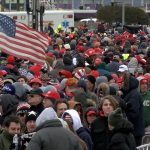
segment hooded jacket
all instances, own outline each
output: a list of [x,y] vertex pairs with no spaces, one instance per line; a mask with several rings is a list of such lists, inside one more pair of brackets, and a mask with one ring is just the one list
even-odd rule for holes
[[26,101],[26,94],[28,90],[20,83],[18,82],[13,83],[14,86],[16,91],[15,94],[17,97],[19,101]]
[[133,74],[134,74],[136,69],[137,69],[138,65],[138,63],[137,59],[133,57],[133,59],[132,57],[128,64],[129,72]]
[[44,109],[36,120],[36,126],[38,127],[42,125],[45,121],[54,119],[58,119],[57,115],[53,108],[49,107],[50,108],[46,108]]
[[11,115],[11,114],[16,112],[19,101],[17,100],[15,96],[8,94],[2,94],[4,95],[0,95],[0,104],[2,107],[3,112],[2,117],[4,117],[4,118],[9,115]]
[[136,150],[136,146],[134,136],[132,134],[133,129],[133,125],[127,120],[125,119],[121,119],[119,123],[117,125],[110,133],[111,137],[109,143],[108,142],[109,147],[108,145],[108,150]]
[[125,94],[124,101],[125,101],[127,105],[127,109],[125,111],[128,119],[134,126],[134,132],[133,132],[135,136],[143,136],[144,134],[144,126],[143,109],[143,100],[141,95],[139,91],[138,92],[139,81],[135,78],[131,76],[130,75],[129,82],[129,89],[123,93]]
[[83,126],[81,122],[81,120],[77,111],[73,109],[69,109],[71,110],[66,110],[62,116],[63,119],[65,117],[63,116],[67,113],[70,115],[73,121],[73,128],[74,130],[81,139],[87,144],[88,150],[92,150],[93,145],[92,140],[90,136],[86,130]]
[[31,140],[27,148],[27,150],[33,150],[31,149],[40,150],[78,150],[82,150],[78,139],[75,135],[66,129],[62,127],[62,124],[58,118],[57,120],[57,116],[56,113],[53,108],[51,108],[49,107],[44,110],[37,119],[36,122],[37,127],[37,131]]

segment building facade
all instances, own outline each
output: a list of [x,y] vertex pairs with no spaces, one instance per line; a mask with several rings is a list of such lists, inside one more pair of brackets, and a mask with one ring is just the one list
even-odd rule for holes
[[[113,3],[117,5],[121,4],[123,2],[127,5],[128,5],[136,7],[143,7],[150,4],[150,0],[40,0],[42,4],[43,3],[44,3],[47,9],[97,9],[101,6],[111,5]],[[19,10],[25,10],[26,4],[26,0],[0,0],[0,7],[3,7],[5,11],[12,10],[17,10],[17,9],[19,5]],[[28,0],[31,2],[32,2],[32,0]]]

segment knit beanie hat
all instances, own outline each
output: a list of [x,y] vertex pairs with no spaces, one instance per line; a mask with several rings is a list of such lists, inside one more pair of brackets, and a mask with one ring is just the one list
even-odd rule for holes
[[88,81],[95,85],[96,80],[94,76],[90,75],[88,75],[87,78]]
[[108,117],[108,124],[114,127],[116,127],[119,122],[123,119],[123,115],[121,109],[122,108],[118,108],[112,112]]
[[26,124],[27,122],[32,120],[35,121],[36,121],[37,117],[37,113],[33,111],[32,111],[28,112],[28,113],[25,119]]
[[85,92],[87,91],[86,87],[86,83],[85,80],[80,79],[78,82],[77,87],[82,88],[83,88]]
[[25,114],[23,113],[27,114],[28,113],[30,109],[30,105],[28,103],[24,102],[22,103],[20,103],[17,108],[16,114],[18,115],[21,114]]
[[105,76],[99,76],[101,77],[97,77],[96,80],[96,86],[97,88],[99,84],[104,82],[105,83],[109,82],[108,81],[107,77]]

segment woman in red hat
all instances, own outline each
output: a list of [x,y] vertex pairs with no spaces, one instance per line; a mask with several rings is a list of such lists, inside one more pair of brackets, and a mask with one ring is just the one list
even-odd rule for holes
[[37,89],[42,86],[42,83],[40,79],[36,78],[35,78],[31,80],[29,84],[30,85],[32,89]]

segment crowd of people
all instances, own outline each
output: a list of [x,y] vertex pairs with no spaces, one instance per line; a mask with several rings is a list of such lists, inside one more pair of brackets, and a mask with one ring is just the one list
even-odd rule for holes
[[57,33],[49,31],[47,31],[50,38],[48,47],[46,51],[46,57],[44,66],[28,61],[20,59],[10,55],[1,52],[0,67],[0,150],[50,150],[130,150],[134,150],[144,142],[143,139],[145,133],[150,132],[150,76],[150,35],[142,31],[132,34],[126,31],[122,33],[118,33],[109,27],[101,25],[94,31],[90,31],[84,26],[76,27],[73,32],[66,32],[60,29]]

